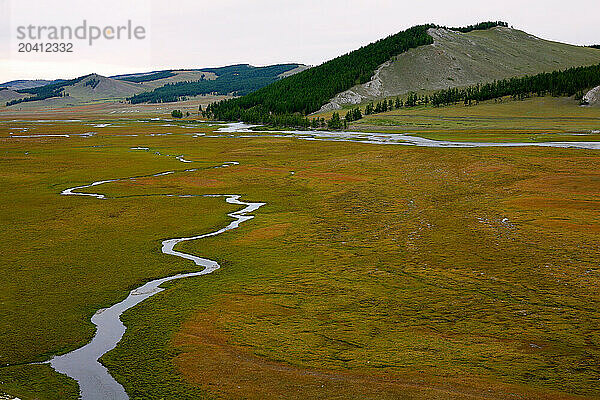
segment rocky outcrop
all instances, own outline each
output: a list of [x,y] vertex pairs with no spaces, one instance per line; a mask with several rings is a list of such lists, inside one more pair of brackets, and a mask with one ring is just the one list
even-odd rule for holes
[[600,104],[600,86],[598,86],[588,92],[583,98],[583,103],[587,105],[594,106],[599,106]]

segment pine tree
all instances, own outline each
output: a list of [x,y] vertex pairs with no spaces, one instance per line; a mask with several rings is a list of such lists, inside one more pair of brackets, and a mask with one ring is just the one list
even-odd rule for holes
[[334,112],[332,116],[331,120],[329,120],[327,125],[329,129],[333,130],[337,130],[342,128],[342,124],[341,120],[339,114],[340,113]]
[[353,111],[351,110],[349,110],[346,114],[344,118],[344,121],[347,122],[352,122],[353,120]]

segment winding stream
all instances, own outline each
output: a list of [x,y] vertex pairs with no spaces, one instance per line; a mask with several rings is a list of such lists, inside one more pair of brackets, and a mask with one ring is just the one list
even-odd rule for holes
[[[195,240],[218,235],[227,231],[238,228],[241,223],[254,218],[251,214],[266,203],[240,201],[240,195],[220,195],[160,195],[174,197],[223,197],[227,203],[246,207],[227,215],[233,219],[227,226],[213,232],[190,237],[175,238],[164,240],[161,249],[163,253],[192,261],[198,266],[204,268],[200,271],[175,275],[153,280],[131,291],[126,299],[108,308],[98,310],[90,320],[97,328],[95,335],[89,343],[69,353],[51,358],[49,363],[57,372],[67,375],[79,383],[81,399],[85,400],[116,399],[120,400],[129,398],[123,387],[112,377],[108,371],[98,360],[103,355],[116,347],[127,329],[120,319],[122,313],[150,297],[164,290],[160,285],[173,280],[205,275],[213,272],[219,268],[219,264],[215,261],[175,250],[175,246],[181,242]],[[108,199],[104,194],[79,191],[108,183],[139,178],[135,177],[97,181],[90,184],[75,187],[64,190],[61,194],[93,197],[99,199]],[[228,162],[213,168],[220,168],[238,164],[235,162]],[[168,171],[149,176],[160,176],[176,172]],[[181,155],[178,159],[182,162],[188,162]]]

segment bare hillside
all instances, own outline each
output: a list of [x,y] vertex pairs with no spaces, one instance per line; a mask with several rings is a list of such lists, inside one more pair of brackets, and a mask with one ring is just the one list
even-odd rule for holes
[[7,88],[13,90],[29,89],[46,85],[57,82],[58,80],[13,80],[14,81],[5,82],[0,84],[0,88]]
[[142,84],[117,80],[96,74],[92,74],[74,85],[64,87],[64,91],[70,99],[70,102],[89,102],[87,101],[122,99],[146,90]]
[[22,98],[27,97],[27,95],[19,93],[13,90],[4,88],[0,88],[0,106],[4,106],[5,103],[13,100],[17,100]]

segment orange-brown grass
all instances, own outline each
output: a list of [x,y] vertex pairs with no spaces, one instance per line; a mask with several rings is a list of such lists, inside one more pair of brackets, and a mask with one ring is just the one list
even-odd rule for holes
[[[185,250],[200,254],[214,253],[227,266],[217,274],[199,282],[180,283],[185,293],[166,294],[165,310],[191,300],[200,291],[210,297],[189,308],[190,317],[172,342],[176,363],[186,382],[230,399],[290,393],[290,397],[311,397],[319,392],[319,374],[334,382],[324,396],[368,397],[373,385],[391,397],[426,398],[480,396],[488,389],[497,397],[566,398],[579,394],[594,398],[598,345],[594,335],[597,323],[593,318],[598,272],[593,261],[598,254],[596,233],[546,224],[555,214],[575,225],[599,218],[592,208],[550,201],[556,196],[566,203],[575,194],[597,202],[598,155],[595,151],[540,148],[430,149],[331,143],[309,143],[287,139],[271,139],[269,148],[260,140],[202,140],[202,150],[227,148],[227,154],[238,154],[239,168],[203,171],[206,176],[218,175],[229,192],[241,190],[251,198],[268,203],[251,223],[233,234],[182,245]],[[195,189],[181,177],[163,177],[164,181],[184,192]],[[545,207],[530,207],[517,202],[527,198],[548,199]],[[130,316],[130,323],[145,323],[152,317],[150,305],[145,316]],[[132,355],[139,340],[131,337],[123,353]],[[170,335],[171,329],[158,323],[157,335]],[[564,173],[566,179],[548,179],[549,185],[531,184]],[[263,234],[286,224],[285,234]],[[397,383],[376,383],[381,373]],[[203,335],[220,337],[221,346],[206,340]],[[214,318],[214,327],[204,332],[206,318]],[[114,190],[128,191],[126,184]],[[466,379],[472,391],[460,383]],[[407,389],[416,380],[418,388]]]
[[[195,235],[224,227],[233,208],[220,198],[169,198],[143,195],[172,194],[241,194],[246,200],[267,202],[248,223],[223,235],[180,244],[177,249],[219,261],[222,268],[213,274],[167,284],[166,290],[122,315],[129,329],[120,345],[102,360],[133,398],[178,398],[271,396],[298,398],[345,396],[349,397],[468,398],[472,396],[539,398],[599,397],[600,364],[598,234],[592,229],[598,222],[600,159],[598,151],[544,148],[496,148],[448,149],[305,141],[289,138],[193,138],[189,135],[118,137],[112,133],[155,132],[162,128],[130,120],[129,125],[91,138],[2,139],[2,214],[0,324],[2,363],[15,364],[41,360],[84,344],[94,333],[88,318],[98,309],[124,298],[128,290],[150,279],[196,269],[190,262],[159,253],[161,239]],[[64,387],[56,377],[41,391],[31,387],[46,366],[31,367],[0,367],[1,388],[24,398],[50,398],[48,387]],[[102,179],[148,174],[175,169],[177,174],[110,183],[93,189],[114,198],[105,200],[59,196],[62,189]],[[85,130],[86,126],[58,123],[35,127],[37,133]],[[195,161],[191,165],[153,154],[154,150]],[[227,161],[240,161],[239,167],[209,168]],[[150,146],[151,152],[130,150],[134,146]]]
[[[579,396],[541,391],[472,376],[439,376],[423,373],[395,373],[384,370],[356,369],[328,369],[303,367],[258,356],[253,352],[252,347],[231,344],[227,335],[217,327],[224,322],[223,311],[227,314],[232,311],[248,314],[294,314],[293,308],[267,301],[262,297],[243,295],[221,295],[218,301],[219,305],[208,312],[199,313],[183,325],[182,330],[174,337],[174,344],[184,352],[173,359],[187,380],[205,388],[219,398],[236,399],[267,399],[298,398],[325,399],[490,399],[523,398],[550,399],[583,399]],[[350,342],[329,343],[344,347],[355,345]]]
[[287,229],[293,224],[289,223],[281,223],[272,225],[272,226],[254,229],[248,232],[247,232],[237,240],[241,243],[249,243],[254,242],[260,240],[268,240],[285,235]]

